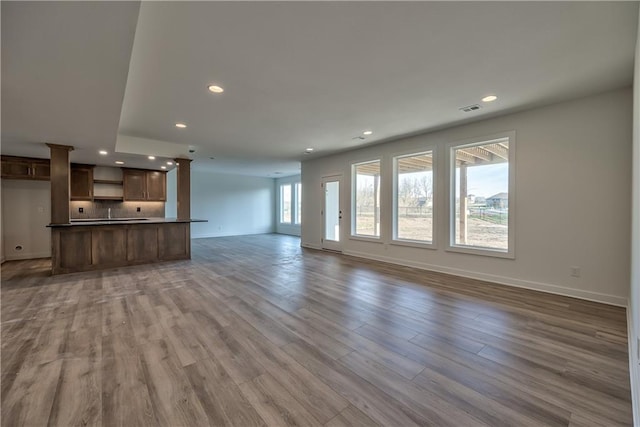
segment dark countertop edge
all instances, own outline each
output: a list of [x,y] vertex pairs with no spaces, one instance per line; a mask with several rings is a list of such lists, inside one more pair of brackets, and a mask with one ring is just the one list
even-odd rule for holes
[[129,225],[152,224],[175,223],[207,222],[209,220],[199,219],[188,219],[166,218],[146,218],[146,219],[122,221],[91,221],[83,220],[76,222],[72,222],[65,224],[50,224],[46,226],[52,228],[63,227],[72,227],[95,226],[115,226]]

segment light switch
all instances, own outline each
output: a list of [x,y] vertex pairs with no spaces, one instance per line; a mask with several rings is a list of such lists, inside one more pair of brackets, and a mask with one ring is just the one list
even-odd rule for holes
[[37,212],[40,213],[44,213],[44,207],[40,206],[37,207]]

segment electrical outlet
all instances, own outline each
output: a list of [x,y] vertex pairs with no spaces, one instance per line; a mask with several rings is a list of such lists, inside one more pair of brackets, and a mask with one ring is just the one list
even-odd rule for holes
[[570,275],[573,277],[580,277],[581,273],[581,271],[580,267],[576,266],[571,266],[570,269]]
[[78,209],[79,213],[83,213],[84,212],[84,208],[83,207],[79,207]]
[[136,210],[137,212],[141,212],[141,208],[139,207],[137,207]]

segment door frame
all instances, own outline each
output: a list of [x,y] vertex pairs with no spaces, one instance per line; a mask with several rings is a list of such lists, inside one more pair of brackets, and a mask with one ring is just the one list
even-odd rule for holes
[[[342,252],[342,244],[344,240],[343,212],[342,204],[343,194],[343,183],[342,174],[332,174],[334,175],[322,176],[321,181],[322,194],[321,229],[322,234],[321,241],[321,246],[323,250],[327,250],[339,252]],[[326,232],[326,222],[325,218],[326,208],[326,184],[329,182],[338,182],[338,199],[339,221],[339,241],[325,240]]]

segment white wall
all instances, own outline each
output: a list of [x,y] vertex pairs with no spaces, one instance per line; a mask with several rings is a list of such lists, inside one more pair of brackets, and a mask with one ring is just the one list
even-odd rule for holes
[[[45,227],[50,223],[51,216],[50,209],[50,181],[2,180],[2,218],[4,253],[6,260],[27,259],[46,257],[51,256],[50,229]],[[20,251],[14,248],[19,245],[23,247]]]
[[177,218],[177,169],[175,168],[167,173],[167,188],[165,208],[165,218]]
[[638,375],[638,333],[640,329],[640,29],[639,27],[636,48],[633,94],[634,103],[633,112],[633,150],[632,161],[633,165],[632,192],[631,257],[631,281],[628,314],[629,346],[632,399],[635,425],[640,425],[640,379]]
[[[342,192],[343,227],[348,227],[350,215],[350,164],[354,162],[382,157],[383,165],[382,200],[391,201],[391,161],[394,154],[411,150],[418,151],[435,144],[438,157],[445,155],[445,144],[470,138],[481,137],[512,130],[516,132],[516,167],[515,206],[515,260],[445,252],[447,211],[444,201],[446,179],[443,166],[437,173],[436,226],[437,250],[390,245],[390,208],[382,206],[382,244],[345,238],[342,251],[348,254],[552,292],[626,306],[629,284],[630,209],[632,101],[631,90],[627,88],[595,96],[513,114],[322,158],[305,161],[302,166],[304,219],[302,227],[302,246],[319,248],[321,244],[321,177],[342,173],[344,186]],[[581,278],[570,277],[570,266],[581,266]]]
[[270,233],[275,232],[275,183],[274,179],[191,170],[191,214],[192,218],[209,220],[207,223],[192,223],[192,238],[253,234]]
[[[279,222],[280,216],[280,185],[290,183],[292,184],[292,204],[296,204],[295,197],[295,188],[293,184],[301,181],[301,175],[296,175],[294,176],[279,178],[275,180],[276,209],[275,220],[277,233],[300,236],[301,232],[301,228],[300,224],[282,224]],[[292,221],[293,223],[295,212],[292,205]]]

